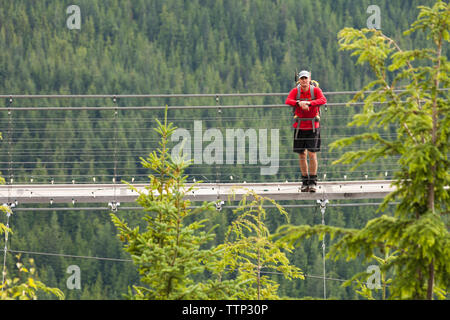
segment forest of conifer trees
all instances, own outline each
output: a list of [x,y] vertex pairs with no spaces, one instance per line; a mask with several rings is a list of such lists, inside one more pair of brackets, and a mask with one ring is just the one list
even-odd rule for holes
[[[231,177],[236,181],[299,181],[297,160],[291,150],[291,114],[289,109],[271,108],[206,109],[170,110],[170,106],[232,104],[281,105],[294,85],[295,70],[308,69],[324,92],[359,90],[373,78],[368,66],[359,66],[350,54],[339,50],[337,34],[344,27],[365,28],[372,13],[367,11],[370,4],[380,7],[380,29],[406,49],[424,46],[425,36],[417,32],[406,37],[402,34],[417,17],[419,5],[431,5],[436,1],[426,0],[393,1],[231,0],[207,1],[200,0],[188,1],[177,0],[95,1],[90,0],[62,1],[0,0],[0,95],[91,94],[184,94],[273,93],[273,96],[224,97],[218,102],[213,98],[124,98],[114,102],[109,99],[4,99],[0,113],[0,128],[3,138],[0,143],[0,173],[9,183],[49,183],[93,183],[110,183],[112,178],[128,181],[148,182],[148,171],[142,168],[140,159],[157,147],[158,137],[154,131],[155,120],[164,117],[163,109],[126,109],[135,106],[169,106],[169,120],[179,127],[191,130],[197,119],[204,128],[237,128],[280,129],[279,169],[275,175],[261,177],[258,166],[194,165],[187,169],[188,179],[229,182]],[[128,287],[139,282],[139,273],[119,241],[107,207],[88,208],[83,204],[76,204],[77,211],[62,205],[19,205],[8,222],[12,230],[7,246],[13,252],[7,256],[8,270],[14,270],[14,252],[24,251],[22,257],[34,257],[39,279],[49,286],[61,288],[67,299],[123,299]],[[314,236],[286,256],[307,275],[305,279],[287,280],[276,274],[272,278],[280,284],[278,296],[282,298],[323,298],[322,265],[322,241]],[[347,173],[345,165],[331,166],[340,153],[332,153],[325,145],[320,160],[320,181],[348,179],[389,179],[395,167],[395,159],[369,165],[353,173]],[[342,282],[368,267],[359,261],[327,261],[327,298],[360,299],[353,286],[341,287]],[[367,200],[353,206],[338,206],[346,201],[336,201],[327,209],[326,223],[332,226],[358,228],[381,213]],[[346,125],[358,108],[341,106],[329,106],[325,112],[324,137],[325,144],[356,132]],[[211,247],[221,243],[232,218],[232,211],[225,206],[222,211],[208,213],[208,227],[218,224]],[[321,216],[317,206],[287,209],[292,224],[321,224]],[[67,268],[72,265],[80,266],[81,289],[69,289]],[[71,4],[80,7],[80,29],[70,29],[66,23],[72,14],[65,11]],[[119,208],[117,216],[139,225],[142,210]],[[284,222],[269,209],[266,224],[272,233]],[[330,103],[347,102],[353,95],[330,95],[326,97]],[[33,107],[33,110],[14,110],[8,114],[8,107]],[[40,107],[57,107],[62,110],[38,110]],[[64,110],[64,107],[82,107],[83,110]],[[40,299],[53,299],[51,295],[41,294]],[[135,202],[121,207],[136,207]],[[284,205],[299,204],[287,200]]]

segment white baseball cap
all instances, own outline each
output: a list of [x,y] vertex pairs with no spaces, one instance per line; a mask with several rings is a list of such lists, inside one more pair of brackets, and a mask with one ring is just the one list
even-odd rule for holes
[[298,74],[298,78],[300,79],[302,77],[306,77],[310,78],[310,73],[308,71],[304,70],[302,71]]

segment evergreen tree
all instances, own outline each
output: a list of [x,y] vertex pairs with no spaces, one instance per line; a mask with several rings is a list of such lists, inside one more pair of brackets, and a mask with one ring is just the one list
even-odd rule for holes
[[290,252],[289,247],[282,243],[274,243],[271,239],[271,235],[265,223],[266,215],[266,211],[264,207],[265,202],[273,204],[281,215],[287,218],[287,213],[284,208],[271,199],[261,196],[248,190],[240,202],[238,208],[234,212],[237,216],[230,224],[224,243],[220,245],[215,249],[223,254],[222,258],[219,264],[219,268],[223,274],[238,272],[236,277],[245,283],[245,290],[236,293],[234,298],[243,299],[278,299],[277,291],[279,284],[266,274],[272,272],[280,272],[286,278],[290,280],[296,278],[305,279],[300,269],[290,264],[289,260],[283,250]]
[[[356,90],[374,80],[369,66],[354,65],[354,57],[338,50],[337,32],[344,27],[362,28],[367,24],[369,0],[324,1],[302,0],[205,1],[157,0],[117,1],[79,0],[82,22],[80,30],[69,30],[66,25],[68,3],[54,1],[0,0],[0,47],[6,49],[0,51],[0,94],[19,94],[226,93],[246,92],[285,93],[292,87],[292,76],[296,68],[311,68],[323,91]],[[110,99],[45,99],[7,99],[0,111],[0,123],[5,138],[0,145],[1,172],[14,175],[14,183],[53,183],[112,182],[115,146],[118,177],[142,182],[147,175],[137,157],[155,148],[158,139],[153,136],[154,118],[162,114],[157,110],[131,110],[126,108],[138,106],[216,105],[214,98],[121,99],[117,124],[112,109],[89,111],[88,107],[114,107]],[[67,253],[115,257],[116,251],[102,251],[96,243],[104,243],[104,219],[92,219],[105,211],[94,209],[71,211],[54,204],[41,204],[35,212],[17,211],[13,216],[14,235],[10,239],[13,248],[26,251]],[[193,119],[201,119],[208,128],[248,128],[271,127],[280,129],[280,169],[278,175],[261,177],[252,166],[208,166],[195,164],[186,169],[191,178],[230,182],[229,177],[250,181],[292,181],[298,164],[291,151],[290,110],[279,108],[203,110],[174,110],[168,109],[175,126],[187,128]],[[91,298],[99,271],[104,287],[114,282],[114,290],[104,289],[103,298],[118,299],[125,286],[138,282],[138,273],[126,262],[109,262],[118,270],[114,274],[103,264],[84,259],[75,262],[83,269],[83,294],[64,289],[68,258],[36,255],[35,260],[42,282],[58,283],[68,298]],[[431,5],[435,0],[408,0],[399,2],[377,1],[381,11],[382,30],[403,48],[413,49],[428,45],[424,33],[414,33],[404,36],[400,33],[415,20],[418,4]],[[323,116],[324,150],[319,168],[331,180],[341,179],[349,166],[342,164],[331,167],[331,160],[343,155],[341,150],[328,151],[325,146],[339,137],[364,132],[366,127],[344,129],[345,122],[358,110],[331,106]],[[329,224],[361,229],[374,215],[374,209],[346,207],[340,219],[331,219]],[[289,257],[309,275],[315,265],[320,269],[320,259],[314,256],[320,243],[314,239],[304,250],[295,250]],[[321,280],[289,281],[279,276],[279,295],[287,294],[286,286],[293,287],[291,297],[314,296],[304,288],[306,282],[320,287]],[[283,96],[220,98],[218,104],[283,104]],[[338,272],[340,278],[350,278],[360,271],[361,260],[338,262],[330,272]],[[386,167],[383,159],[376,162],[364,164],[349,177],[359,179],[366,168],[379,173],[396,167],[395,160]],[[289,208],[293,224],[314,223],[311,210],[303,208]],[[130,224],[140,224],[134,213],[125,211],[123,203],[117,215],[126,218]],[[217,245],[223,241],[228,225],[224,224],[216,229],[217,237],[209,243]],[[205,227],[232,220],[209,212],[214,221],[205,221]],[[9,133],[8,106],[33,108],[33,110],[15,110],[11,113],[12,125]],[[355,297],[354,291],[339,289],[343,299]],[[330,95],[330,102],[344,102],[345,96]],[[122,244],[110,233],[109,242],[117,248]],[[270,227],[284,223],[281,216]],[[67,110],[66,107],[84,107],[84,110]],[[44,111],[39,107],[56,107],[56,110]],[[444,46],[442,56],[448,56],[448,46]],[[118,283],[113,276],[118,274],[123,275]],[[113,142],[115,128],[117,133],[117,143]],[[19,204],[20,208],[27,209],[27,204]],[[58,233],[51,233],[59,225]],[[318,288],[317,297],[323,296]]]
[[[419,30],[423,30],[434,47],[403,51],[396,42],[379,31],[368,29],[357,30],[352,28],[344,28],[339,34],[341,48],[358,56],[358,63],[369,63],[377,78],[361,90],[352,101],[364,100],[364,109],[349,125],[359,126],[365,124],[386,129],[391,124],[395,124],[397,135],[390,140],[383,139],[378,133],[369,132],[333,142],[332,147],[345,147],[361,140],[374,142],[373,147],[365,150],[347,152],[335,162],[350,163],[357,160],[355,168],[364,162],[377,160],[382,157],[399,155],[399,167],[394,176],[395,191],[386,197],[380,209],[385,209],[390,201],[400,200],[394,217],[386,215],[370,220],[363,229],[349,229],[326,226],[286,226],[281,228],[282,239],[293,241],[316,234],[328,233],[339,238],[329,252],[328,257],[344,257],[352,259],[361,254],[366,262],[373,259],[384,262],[380,267],[383,272],[393,272],[389,293],[389,298],[412,299],[446,298],[450,278],[448,262],[450,255],[450,235],[445,223],[450,197],[447,189],[450,182],[448,154],[449,116],[448,91],[440,90],[441,86],[448,87],[450,80],[448,73],[450,64],[442,53],[443,44],[449,41],[450,7],[442,1],[437,1],[433,7],[422,6],[418,17],[406,34]],[[378,111],[374,106],[374,101],[386,102]],[[354,277],[368,277],[367,272]],[[365,91],[376,89],[366,96]],[[394,90],[403,88],[400,94]],[[389,78],[388,71],[395,73]],[[385,259],[376,255],[381,252]]]
[[215,273],[213,260],[218,258],[218,253],[210,249],[203,249],[204,245],[213,239],[214,233],[201,231],[206,221],[201,219],[188,224],[187,219],[194,215],[210,210],[214,207],[214,203],[204,203],[194,210],[190,210],[190,201],[184,199],[185,195],[193,188],[185,188],[186,177],[183,172],[189,164],[181,157],[174,159],[170,155],[168,147],[169,139],[175,129],[172,124],[168,124],[166,113],[164,125],[158,121],[158,127],[154,129],[160,134],[161,138],[158,149],[149,154],[147,159],[141,159],[144,167],[152,170],[153,174],[149,176],[150,182],[145,191],[141,191],[131,186],[133,190],[139,193],[138,202],[144,209],[146,213],[143,219],[146,223],[145,230],[141,232],[139,227],[132,228],[113,213],[111,215],[113,221],[119,232],[118,237],[126,243],[125,250],[130,253],[134,262],[138,267],[141,278],[141,282],[147,286],[134,286],[129,292],[129,298],[136,299],[176,300],[181,299],[222,299],[228,297],[231,281],[217,281],[209,280],[202,282],[195,281],[194,275],[207,271]]

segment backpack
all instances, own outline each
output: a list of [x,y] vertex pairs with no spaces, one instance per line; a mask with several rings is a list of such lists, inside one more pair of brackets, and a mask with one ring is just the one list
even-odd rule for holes
[[[314,89],[314,87],[318,87],[319,89],[319,82],[315,80],[310,80],[310,89],[311,99],[314,100],[315,100]],[[299,73],[298,72],[296,69],[295,73],[295,77],[294,82],[297,88],[297,96],[296,100],[300,100],[300,89],[299,91],[300,86],[300,82],[298,78]]]
[[[319,82],[315,80],[310,80],[310,90],[311,100],[315,100],[314,88],[317,87],[319,88]],[[301,92],[300,87],[300,83],[297,76],[297,72],[296,71],[295,80],[295,81],[297,89],[297,95],[296,100],[301,100],[300,97]],[[315,132],[315,121],[320,121],[320,107],[318,110],[319,114],[313,119],[311,120],[312,122],[313,132]],[[295,120],[298,122],[298,126],[300,126],[300,121],[304,121],[302,120],[296,116],[295,111],[297,107],[298,106],[296,106],[292,108],[292,112]],[[297,130],[296,137],[297,137],[298,132]]]
[[[317,87],[319,88],[319,83],[315,80],[311,80],[310,83],[310,90],[311,100],[315,100],[314,88]],[[300,84],[298,83],[296,87],[297,87],[297,96],[296,100],[300,100]]]

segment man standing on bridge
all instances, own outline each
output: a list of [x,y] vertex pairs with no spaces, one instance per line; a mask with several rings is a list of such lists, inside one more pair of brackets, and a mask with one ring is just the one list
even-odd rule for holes
[[[320,135],[320,106],[326,104],[327,101],[320,88],[311,84],[311,79],[309,71],[303,70],[298,74],[298,78],[297,86],[290,91],[285,103],[294,107],[294,134],[293,151],[299,155],[299,164],[302,177],[302,183],[301,192],[316,192],[318,163],[316,153],[320,151],[321,140]],[[309,165],[307,160],[309,155]]]

